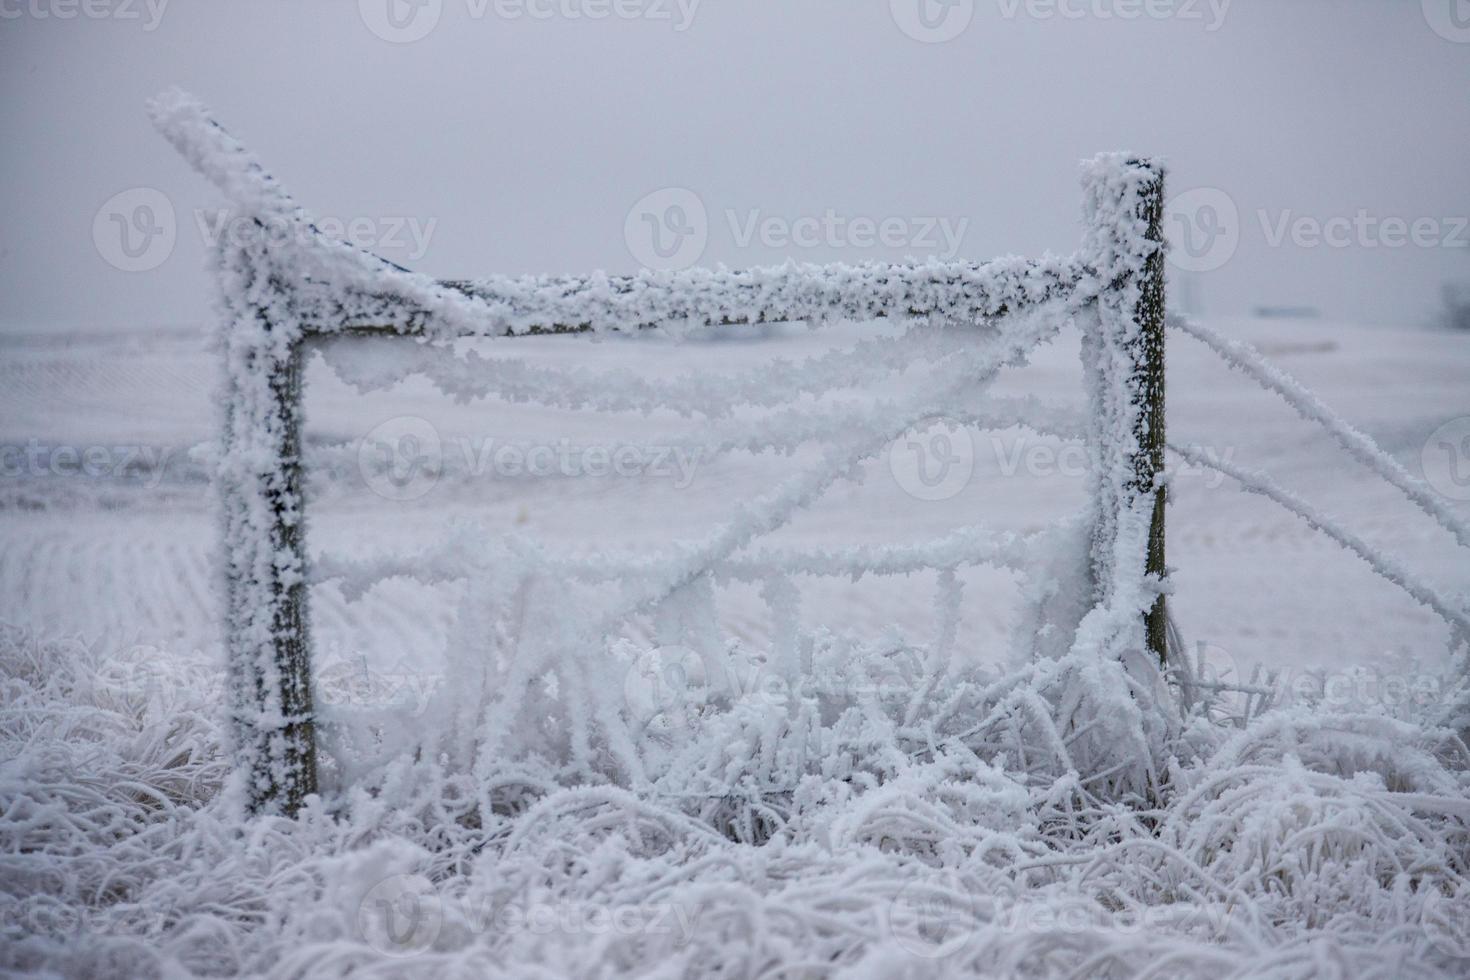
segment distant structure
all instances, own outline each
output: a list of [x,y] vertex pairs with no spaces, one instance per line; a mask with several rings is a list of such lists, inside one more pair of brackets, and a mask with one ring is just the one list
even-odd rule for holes
[[1170,295],[1177,307],[1177,311],[1194,318],[1202,318],[1206,313],[1201,302],[1199,284],[1199,273],[1174,269],[1169,272]]
[[1265,319],[1316,319],[1320,317],[1320,312],[1317,308],[1308,306],[1255,306],[1253,310],[1253,315],[1258,318]]
[[1443,288],[1444,310],[1444,318],[1447,325],[1455,329],[1470,331],[1470,283],[1462,282],[1445,283]]

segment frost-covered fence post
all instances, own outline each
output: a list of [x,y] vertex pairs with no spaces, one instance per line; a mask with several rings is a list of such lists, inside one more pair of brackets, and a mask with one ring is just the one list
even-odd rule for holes
[[[227,338],[228,388],[233,397],[223,441],[219,482],[225,555],[226,637],[233,736],[248,807],[254,812],[279,812],[292,816],[317,787],[301,459],[301,385],[305,346],[293,322],[269,320],[268,306],[254,305],[230,319],[231,332],[239,331],[238,341]],[[241,271],[266,279],[263,269],[245,265]]]
[[214,478],[220,504],[225,657],[237,785],[249,811],[294,815],[317,786],[301,458],[301,388],[306,330],[299,285],[301,256],[280,243],[311,240],[312,231],[298,206],[243,147],[215,122],[199,102],[181,93],[167,93],[149,104],[154,123],[187,160],[225,193],[231,203],[230,234],[222,234],[212,253],[220,315],[215,342],[223,358],[220,457]]
[[1122,154],[1103,154],[1088,162],[1084,170],[1086,232],[1081,255],[1101,280],[1095,320],[1083,326],[1083,358],[1089,401],[1089,446],[1096,513],[1091,559],[1097,602],[1108,605],[1133,604],[1143,612],[1145,646],[1162,663],[1166,660],[1167,616],[1164,596],[1166,487],[1163,481],[1165,434],[1164,331],[1165,327],[1165,246],[1162,228],[1165,174],[1159,163]]

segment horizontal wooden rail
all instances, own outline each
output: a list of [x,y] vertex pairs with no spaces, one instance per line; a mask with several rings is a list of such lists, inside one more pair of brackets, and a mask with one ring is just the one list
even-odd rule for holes
[[629,332],[671,323],[723,326],[799,321],[861,320],[939,315],[961,322],[979,322],[1047,302],[1065,299],[1080,307],[1095,299],[1094,277],[1078,260],[1071,257],[1038,260],[1007,258],[984,263],[827,265],[789,265],[737,271],[696,269],[678,272],[644,272],[630,276],[499,277],[470,281],[426,281],[420,302],[399,293],[335,295],[313,305],[320,312],[305,321],[310,332],[317,335],[508,336],[581,333],[599,329]]

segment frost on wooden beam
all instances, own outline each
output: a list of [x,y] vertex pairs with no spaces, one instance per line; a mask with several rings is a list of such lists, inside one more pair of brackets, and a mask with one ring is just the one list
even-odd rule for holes
[[740,271],[694,269],[677,272],[643,272],[628,276],[506,277],[434,283],[428,303],[400,291],[334,293],[315,304],[309,327],[317,334],[392,334],[446,337],[579,333],[597,330],[629,332],[665,324],[725,325],[939,316],[958,322],[980,322],[1043,303],[1062,300],[1080,307],[1092,299],[1087,271],[1071,258],[1035,260],[1005,258],[986,263],[789,265]]

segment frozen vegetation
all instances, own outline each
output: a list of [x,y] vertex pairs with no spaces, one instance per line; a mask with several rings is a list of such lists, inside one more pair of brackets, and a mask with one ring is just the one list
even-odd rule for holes
[[[1143,574],[1152,498],[1133,489],[1116,434],[1139,431],[1129,372],[1140,276],[1155,247],[1132,203],[1149,172],[1107,155],[1084,169],[1087,235],[1077,256],[973,265],[836,267],[479,282],[450,288],[324,238],[288,253],[250,246],[219,249],[219,443],[191,457],[221,487],[214,585],[230,641],[205,617],[178,643],[146,647],[28,622],[0,630],[0,969],[76,975],[839,977],[1021,976],[1334,977],[1462,976],[1470,959],[1470,617],[1463,594],[1261,471],[1181,441],[1177,456],[1281,507],[1272,516],[1320,531],[1413,628],[1432,696],[1351,700],[1297,683],[1287,699],[1274,671],[1226,672],[1174,631],[1166,669],[1145,652],[1142,613],[1177,583]],[[308,566],[271,534],[279,514],[305,506],[283,475],[296,450],[270,378],[287,369],[302,332],[346,323],[392,325],[416,338],[342,338],[323,345],[313,382],[362,397],[422,385],[467,412],[514,407],[679,428],[664,448],[717,467],[737,458],[780,462],[766,484],[706,482],[675,502],[712,518],[656,548],[615,548],[576,532],[559,541],[472,518],[393,534],[405,510],[378,504]],[[820,532],[795,533],[797,519],[864,477],[896,440],[937,418],[1084,448],[1088,476],[1070,511],[1013,530],[969,517],[896,542],[869,540],[851,511]],[[289,692],[273,658],[280,590],[308,583],[335,617],[361,615],[396,587],[440,594],[443,680],[405,697],[380,670],[315,652],[320,789],[294,818],[246,806],[262,783],[290,779]],[[1470,533],[1460,510],[1284,370],[1216,329],[1180,319],[1172,343],[1195,343],[1274,394],[1393,492],[1407,522],[1418,508],[1461,558]],[[310,227],[310,218],[189,98],[170,95],[153,108],[160,128],[238,207]],[[849,344],[763,358],[722,355],[695,325],[722,318],[828,324]],[[1083,404],[1002,390],[1080,324]],[[823,589],[829,580],[895,590],[909,619],[877,630]],[[535,340],[455,344],[554,324],[593,328],[572,366]],[[648,501],[557,498],[610,534]],[[644,362],[693,349],[694,369],[657,371]],[[978,614],[1001,639],[982,655],[971,623]],[[309,445],[304,458],[332,475],[332,448]],[[151,567],[150,589],[196,588]],[[758,631],[732,627],[733,609],[762,620]],[[1346,666],[1338,677],[1371,683],[1371,669]],[[0,575],[30,583],[17,559]]]

